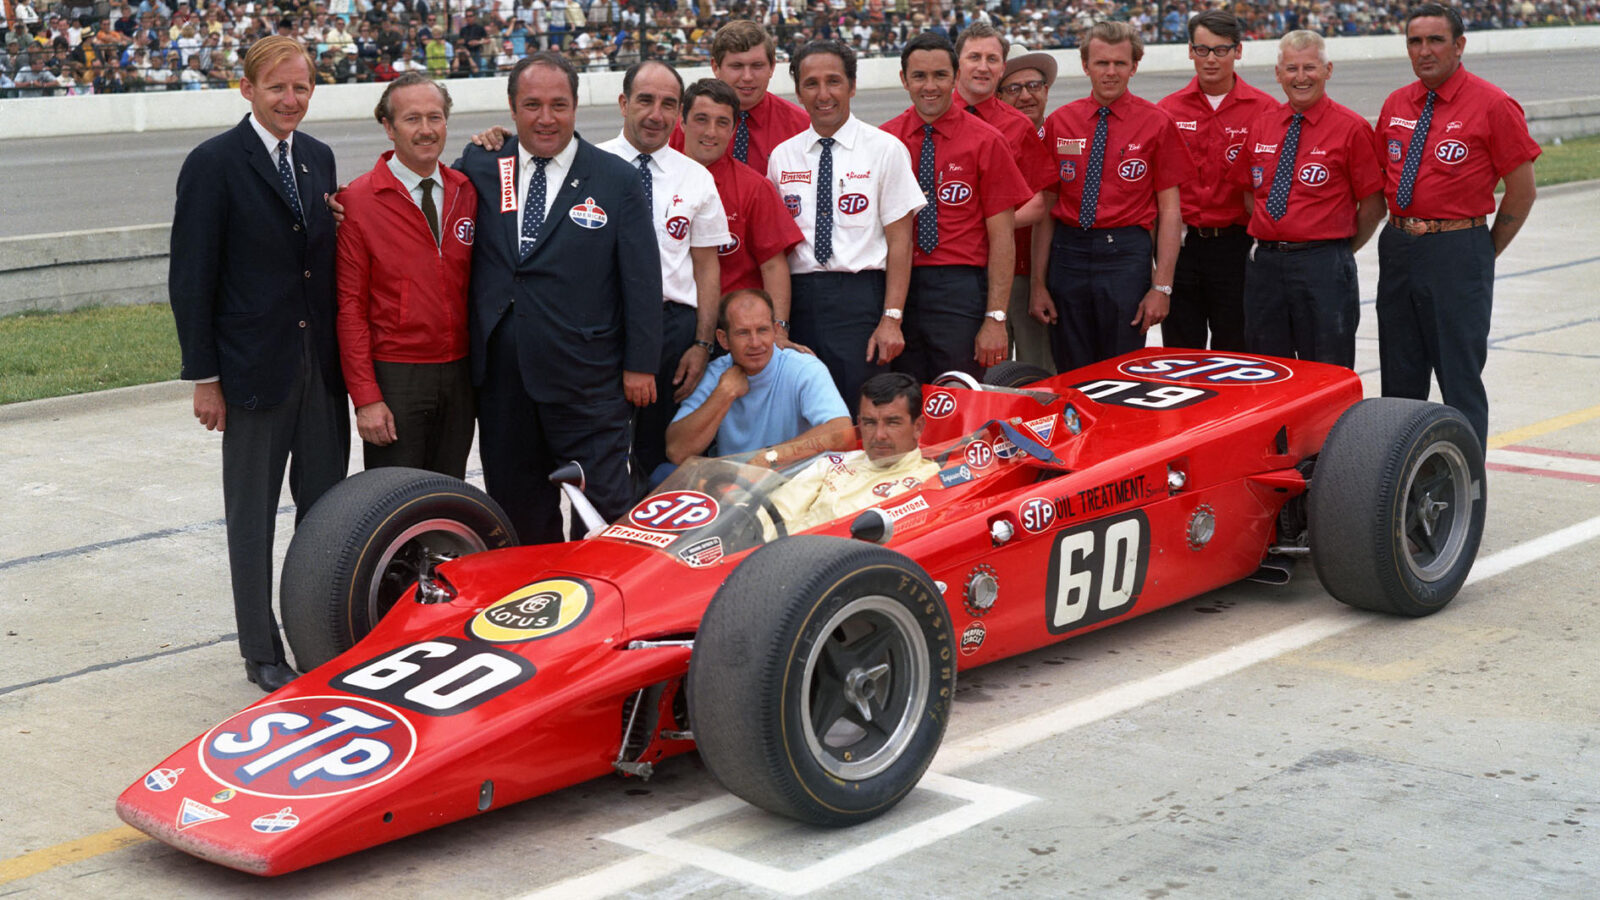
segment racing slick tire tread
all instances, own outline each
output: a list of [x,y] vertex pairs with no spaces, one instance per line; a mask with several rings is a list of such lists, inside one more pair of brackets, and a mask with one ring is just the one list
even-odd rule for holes
[[382,552],[409,527],[432,520],[451,520],[471,531],[488,550],[517,545],[514,527],[496,502],[476,487],[452,477],[425,470],[400,467],[386,467],[362,471],[341,481],[322,496],[295,530],[283,564],[280,593],[284,629],[298,669],[305,673],[352,647],[376,625],[369,614],[366,598]]
[[1021,388],[1052,377],[1051,373],[1036,365],[1014,360],[1004,360],[988,368],[984,373],[982,380],[984,384],[998,387]]
[[[1325,589],[1344,604],[1367,610],[1418,618],[1438,611],[1451,601],[1463,585],[1475,559],[1482,536],[1486,506],[1484,457],[1475,433],[1457,409],[1439,404],[1399,398],[1372,398],[1354,405],[1337,420],[1317,458],[1309,489],[1308,538],[1314,568]],[[1445,509],[1450,529],[1463,529],[1451,557],[1432,578],[1421,578],[1408,562],[1407,516],[1416,507],[1411,488],[1427,475],[1418,466],[1432,462],[1432,471],[1448,467],[1453,459],[1470,482],[1462,487],[1471,509],[1464,517],[1453,500]]]
[[[697,633],[687,679],[688,710],[702,761],[722,785],[751,804],[806,823],[842,827],[866,821],[892,808],[917,784],[939,747],[951,711],[956,669],[950,617],[932,580],[916,562],[886,548],[837,537],[802,535],[775,542],[756,551],[736,569],[714,596]],[[860,779],[843,779],[827,771],[808,746],[801,705],[808,654],[830,635],[821,633],[831,618],[863,597],[886,598],[908,611],[920,630],[927,655],[925,700],[909,719],[911,735],[888,768]]]

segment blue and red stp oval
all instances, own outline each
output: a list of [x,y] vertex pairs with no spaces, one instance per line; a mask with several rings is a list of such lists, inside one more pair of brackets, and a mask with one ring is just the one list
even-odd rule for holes
[[1240,354],[1189,353],[1178,352],[1154,358],[1144,358],[1121,363],[1117,370],[1129,376],[1151,381],[1180,383],[1184,384],[1254,386],[1288,380],[1293,374],[1289,368],[1277,362]]
[[394,777],[409,763],[417,744],[415,728],[397,709],[382,703],[346,695],[316,695],[261,703],[233,716],[208,732],[202,739],[198,755],[201,768],[217,782],[243,793],[272,798],[303,799],[333,796],[366,789]]
[[688,530],[706,524],[715,519],[719,511],[718,503],[708,495],[694,491],[669,491],[648,497],[634,508],[629,514],[629,521],[638,527],[657,530],[676,531]]

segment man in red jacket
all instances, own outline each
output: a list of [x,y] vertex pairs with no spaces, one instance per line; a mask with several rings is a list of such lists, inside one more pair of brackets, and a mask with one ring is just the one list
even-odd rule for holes
[[445,87],[422,74],[408,72],[389,83],[374,112],[395,147],[340,195],[346,214],[338,236],[338,333],[343,373],[354,405],[367,468],[389,465],[425,468],[462,479],[473,437],[474,405],[468,361],[467,295],[475,227],[476,191],[465,176],[438,162],[446,140],[451,99]]

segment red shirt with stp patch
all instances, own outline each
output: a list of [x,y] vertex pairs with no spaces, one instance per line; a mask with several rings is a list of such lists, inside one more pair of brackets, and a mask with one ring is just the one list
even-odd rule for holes
[[[1157,217],[1156,193],[1195,178],[1195,167],[1171,117],[1150,102],[1126,92],[1111,104],[1094,228],[1153,227]],[[1058,165],[1054,187],[1059,195],[1051,213],[1060,223],[1079,228],[1079,213],[1085,170],[1092,149],[1100,105],[1092,96],[1071,102],[1052,113],[1044,122],[1044,144]]]
[[1243,148],[1243,138],[1251,119],[1278,106],[1278,101],[1236,76],[1234,85],[1214,110],[1196,77],[1185,87],[1162,99],[1157,105],[1172,117],[1197,169],[1198,177],[1179,186],[1183,221],[1191,226],[1215,228],[1248,223],[1249,215],[1244,206],[1243,190],[1226,179],[1227,169]]
[[[750,137],[745,164],[760,173],[767,172],[769,154],[778,145],[810,127],[809,117],[803,108],[770,92],[749,111],[748,126]],[[685,137],[680,120],[675,126],[668,144],[675,150],[683,150]],[[730,140],[726,155],[732,159],[733,140]],[[739,122],[738,113],[735,113],[734,127],[736,132]]]
[[[934,123],[935,189],[927,201],[937,203],[938,244],[932,253],[924,253],[913,238],[913,264],[917,266],[956,265],[986,266],[989,258],[989,245],[985,219],[1028,202],[1034,193],[1015,164],[1013,150],[1000,132],[954,104]],[[900,139],[909,150],[913,171],[919,172],[924,138],[923,120],[913,107],[882,126],[882,130]]]
[[732,241],[718,248],[722,294],[739,289],[763,287],[760,265],[776,255],[783,254],[802,240],[803,236],[793,217],[785,208],[774,186],[765,176],[725,154],[709,167],[726,214]]
[[1524,112],[1518,103],[1497,87],[1460,67],[1436,90],[1436,100],[1410,206],[1403,210],[1395,205],[1399,182],[1416,124],[1426,100],[1427,89],[1419,80],[1399,89],[1387,97],[1378,120],[1376,139],[1385,174],[1384,189],[1390,214],[1429,219],[1460,219],[1492,214],[1495,210],[1494,190],[1499,181],[1513,169],[1540,156],[1541,148],[1530,136]]
[[1276,221],[1265,211],[1283,142],[1295,111],[1286,103],[1255,118],[1249,126],[1245,146],[1227,173],[1232,183],[1254,191],[1254,205],[1249,227],[1249,234],[1262,241],[1301,242],[1350,238],[1357,232],[1357,203],[1383,187],[1382,172],[1372,142],[1372,129],[1365,119],[1324,95],[1306,111],[1301,127],[1286,215]]
[[957,90],[953,97],[953,105],[964,109],[1000,132],[1008,142],[1015,165],[1019,168],[1026,183],[1034,192],[1051,187],[1055,181],[1056,168],[1050,155],[1038,140],[1038,130],[1027,115],[1000,100],[997,94],[979,104],[970,104]]

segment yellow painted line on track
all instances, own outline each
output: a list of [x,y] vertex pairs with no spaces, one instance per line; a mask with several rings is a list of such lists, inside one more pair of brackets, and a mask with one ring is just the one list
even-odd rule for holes
[[130,826],[124,826],[38,850],[0,862],[0,885],[37,875],[47,871],[150,840],[148,836]]
[[1589,408],[1568,413],[1538,422],[1491,437],[1488,442],[1488,449],[1497,449],[1516,444],[1529,439],[1562,430],[1600,417],[1600,404]]
[[[47,871],[128,847],[149,840],[148,836],[129,826],[122,826],[104,832],[45,848],[0,862],[0,885],[37,875]],[[1489,449],[1497,449],[1600,418],[1600,404],[1589,408],[1568,413],[1491,437],[1488,442]]]

